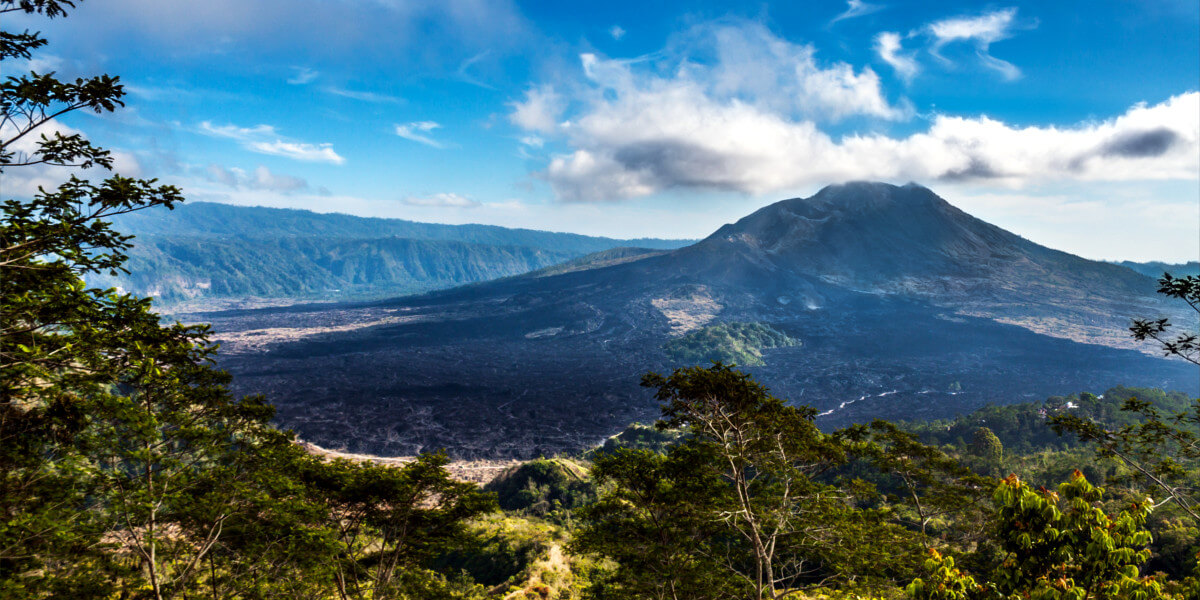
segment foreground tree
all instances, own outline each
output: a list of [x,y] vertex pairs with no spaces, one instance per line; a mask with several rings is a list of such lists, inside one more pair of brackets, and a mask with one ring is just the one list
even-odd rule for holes
[[977,474],[940,450],[921,443],[916,436],[887,421],[877,420],[866,426],[850,427],[837,435],[859,442],[855,454],[882,472],[884,478],[893,480],[886,490],[895,490],[895,504],[908,506],[912,512],[897,511],[895,518],[907,527],[919,531],[921,544],[930,549],[935,543],[934,532],[944,541],[971,545],[980,542],[979,523],[990,517],[988,494],[995,486],[995,479]]
[[[903,568],[913,537],[886,523],[880,513],[857,508],[852,492],[819,479],[847,461],[850,446],[840,439],[820,432],[813,423],[814,410],[789,406],[744,374],[717,363],[710,368],[680,368],[669,376],[647,374],[642,384],[656,389],[663,413],[662,428],[682,427],[690,434],[661,458],[645,452],[624,452],[598,460],[598,478],[612,486],[598,504],[587,512],[588,521],[579,537],[580,549],[606,555],[620,562],[624,584],[630,589],[649,589],[658,597],[716,598],[729,597],[781,598],[808,589],[832,585],[861,585],[884,580]],[[722,582],[695,589],[689,582],[711,580]]]
[[1005,554],[1003,562],[986,577],[968,574],[956,567],[953,559],[930,549],[925,566],[926,576],[915,580],[906,588],[909,597],[919,600],[1004,600],[1026,598],[1034,600],[1151,600],[1165,597],[1162,587],[1154,578],[1141,576],[1139,568],[1150,556],[1151,535],[1144,526],[1152,507],[1149,499],[1131,504],[1114,516],[1097,507],[1104,491],[1093,486],[1077,470],[1071,480],[1060,485],[1057,493],[1043,489],[1034,490],[1015,476],[1008,477],[995,490],[994,501],[998,510],[991,532]]
[[[100,181],[72,176],[56,189],[0,203],[0,598],[180,597],[201,590],[211,598],[391,598],[448,595],[444,576],[421,569],[421,561],[451,544],[463,520],[492,506],[473,486],[450,481],[442,457],[425,457],[402,469],[324,462],[295,448],[291,435],[269,426],[272,409],[261,397],[235,398],[228,391],[229,376],[215,368],[206,326],[162,325],[149,300],[86,285],[87,276],[122,271],[131,238],[114,231],[108,219],[134,211],[172,207],[183,199],[177,188],[114,175]],[[80,135],[58,133],[56,118],[79,110],[110,112],[123,105],[120,80],[106,75],[68,82],[49,74],[28,73],[0,82],[0,167],[8,194],[13,170],[51,167],[110,170],[112,158]],[[0,0],[0,14],[21,12],[59,18],[76,4],[66,0]],[[35,33],[2,31],[0,59],[27,59],[46,42]]]
[[[117,567],[100,552],[107,527],[94,486],[96,465],[89,454],[96,439],[85,434],[98,413],[99,398],[112,397],[130,350],[140,344],[161,342],[164,335],[178,343],[202,343],[202,331],[182,328],[160,331],[148,301],[88,287],[81,278],[87,274],[120,270],[129,239],[108,227],[107,217],[155,206],[171,206],[181,198],[176,188],[116,176],[97,185],[72,177],[56,191],[42,191],[29,200],[4,199],[0,233],[0,521],[0,595],[95,594],[112,585],[105,571]],[[64,135],[54,130],[56,117],[79,110],[110,111],[121,105],[122,90],[116,78],[104,76],[65,82],[48,73],[10,76],[0,86],[0,172],[11,178],[14,169],[40,166],[112,168],[111,156],[78,135]],[[47,42],[35,33],[2,31],[0,35],[0,61],[29,58]],[[0,14],[22,12],[60,18],[74,2],[4,0],[0,5]]]
[[[1107,427],[1098,421],[1067,413],[1056,415],[1050,419],[1051,426],[1059,433],[1072,433],[1083,441],[1095,444],[1099,456],[1119,459],[1135,472],[1135,478],[1156,489],[1163,497],[1157,504],[1173,503],[1196,525],[1200,525],[1200,399],[1195,399],[1188,409],[1172,414],[1164,414],[1151,403],[1131,397],[1121,409],[1137,417],[1134,423],[1120,427]],[[1185,332],[1172,337],[1167,333],[1173,325],[1165,318],[1155,320],[1137,319],[1130,328],[1132,336],[1139,341],[1151,340],[1159,345],[1166,356],[1172,356],[1200,366],[1200,347],[1195,333]],[[1161,294],[1181,300],[1200,316],[1200,278],[1193,276],[1178,278],[1165,274],[1159,281]]]

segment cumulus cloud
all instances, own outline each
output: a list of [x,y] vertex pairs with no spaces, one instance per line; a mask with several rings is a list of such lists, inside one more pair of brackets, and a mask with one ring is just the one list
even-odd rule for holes
[[878,11],[882,9],[882,5],[871,4],[858,0],[847,0],[847,9],[838,15],[830,21],[831,25],[843,20],[864,16]]
[[880,134],[851,135],[836,140],[811,121],[793,120],[740,101],[715,99],[699,88],[674,86],[665,91],[634,90],[635,99],[599,103],[574,121],[567,138],[574,151],[553,157],[541,175],[564,201],[612,201],[681,188],[724,190],[761,194],[802,186],[857,179],[944,181],[984,180],[1011,187],[1054,181],[1119,181],[1193,179],[1200,173],[1200,93],[1190,92],[1154,105],[1136,105],[1114,119],[1065,127],[1020,127],[987,117],[937,116],[926,131],[898,139]]
[[309,184],[305,179],[288,175],[275,173],[264,166],[258,166],[254,171],[249,173],[239,168],[227,168],[217,164],[211,164],[204,170],[204,176],[208,179],[236,189],[248,189],[269,191],[281,193],[289,193],[309,189]]
[[612,38],[614,40],[618,41],[622,39],[627,32],[621,26],[617,25],[613,25],[609,30],[609,34]]
[[200,122],[199,132],[215,137],[227,138],[238,141],[245,149],[255,152],[309,162],[324,162],[341,165],[346,161],[334,151],[331,144],[313,144],[288,140],[279,135],[273,126],[262,124],[247,128],[231,125],[214,125],[209,121]]
[[1017,8],[1008,8],[976,16],[950,18],[933,22],[926,26],[926,32],[934,38],[930,52],[945,62],[950,62],[941,53],[942,47],[955,42],[965,42],[974,44],[978,56],[984,65],[999,72],[1004,78],[1012,80],[1020,77],[1021,71],[1014,65],[989,54],[990,44],[1010,37],[1016,22]]
[[[664,71],[652,85],[662,87],[699,85],[711,96],[725,100],[737,100],[777,112],[820,121],[838,121],[853,117],[866,117],[887,120],[902,120],[912,115],[906,104],[894,105],[886,98],[877,74],[868,67],[858,71],[845,62],[824,63],[818,60],[816,48],[809,44],[797,44],[778,37],[760,23],[734,21],[697,26],[687,36],[691,41],[674,50],[679,59],[665,61]],[[615,61],[605,61],[604,69],[592,67],[593,81],[619,91],[631,84],[647,88],[647,81],[629,72],[632,65]]]
[[396,135],[406,139],[440,149],[446,147],[440,142],[433,139],[426,134],[442,126],[434,121],[420,121],[404,124],[396,125],[394,130]]
[[467,208],[476,208],[482,205],[479,202],[455,193],[438,193],[430,196],[422,197],[411,197],[405,198],[402,202],[407,205],[413,206],[428,207]]
[[[675,189],[725,190],[758,195],[847,180],[987,182],[992,186],[1015,188],[1067,182],[1195,180],[1200,170],[1200,93],[1188,92],[1154,104],[1138,104],[1106,120],[1056,126],[1027,127],[980,115],[935,115],[924,128],[902,136],[888,135],[868,123],[910,117],[907,101],[889,102],[872,70],[817,62],[813,48],[777,38],[759,24],[728,21],[700,27],[658,54],[624,60],[581,54],[582,79],[566,99],[546,87],[534,86],[510,116],[516,125],[565,145],[566,151],[551,154],[537,176],[548,183],[558,199],[569,202],[616,201]],[[1003,35],[1010,21],[999,18],[984,22],[945,22],[937,29],[945,40],[968,39],[989,43]],[[528,109],[543,92],[557,95],[554,118],[530,119]],[[867,122],[840,136],[831,135],[825,124],[853,117]],[[904,59],[897,34],[880,37],[881,51],[894,59]]]
[[902,51],[901,35],[894,32],[881,32],[874,38],[874,48],[880,59],[892,67],[898,75],[906,81],[910,81],[920,70],[919,66],[912,54],[907,54]]
[[565,108],[564,98],[554,90],[553,86],[547,84],[542,86],[532,87],[526,90],[524,100],[510,103],[513,110],[509,116],[510,121],[517,126],[527,130],[545,133],[553,132],[558,126],[558,122]]

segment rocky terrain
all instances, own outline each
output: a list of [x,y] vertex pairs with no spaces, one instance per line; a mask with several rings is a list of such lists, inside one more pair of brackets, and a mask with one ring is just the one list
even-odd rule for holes
[[633,421],[651,419],[658,411],[639,381],[641,373],[675,367],[663,350],[665,341],[717,322],[760,323],[800,343],[762,350],[763,365],[747,369],[780,396],[817,407],[821,426],[832,427],[875,418],[935,418],[966,412],[987,403],[1007,403],[1123,384],[1198,391],[1198,373],[1187,365],[1158,358],[1129,342],[1125,328],[1134,316],[1187,318],[1155,294],[1155,281],[1121,266],[1095,262],[1048,249],[967,215],[923,187],[858,183],[826,188],[811,198],[780,201],[720,230],[695,245],[668,252],[626,252],[576,262],[570,268],[504,279],[420,296],[366,304],[313,305],[192,315],[211,322],[225,344],[221,363],[233,372],[239,392],[266,392],[279,409],[278,420],[315,444],[342,451],[401,456],[444,447],[457,458],[524,458],[594,445]]

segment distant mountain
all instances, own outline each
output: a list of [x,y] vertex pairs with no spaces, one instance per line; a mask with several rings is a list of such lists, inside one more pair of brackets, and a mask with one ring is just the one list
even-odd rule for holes
[[456,241],[477,244],[508,246],[523,246],[568,253],[578,256],[621,246],[661,249],[674,249],[695,241],[646,238],[618,239],[477,224],[455,225],[416,222],[398,219],[370,218],[334,213],[317,213],[305,210],[238,206],[204,202],[188,202],[171,211],[157,210],[131,213],[115,220],[118,230],[140,236],[147,235],[240,238],[316,237],[340,239],[366,239],[397,238]]
[[117,286],[142,295],[153,296],[166,307],[185,301],[261,299],[276,300],[357,300],[409,294],[520,274],[569,261],[585,254],[633,245],[655,248],[676,248],[690,241],[649,239],[625,240],[479,225],[445,225],[316,213],[299,210],[231,206],[211,203],[187,203],[172,211],[149,211],[127,214],[115,220],[116,230],[136,235],[126,276],[92,276],[92,285]]
[[529,272],[575,258],[575,253],[522,246],[503,246],[440,240],[417,240],[401,238],[366,239],[315,237],[235,238],[168,236],[138,236],[130,253],[129,276],[92,278],[95,285],[114,285],[168,303],[208,298],[275,298],[340,300],[405,295]]
[[1188,276],[1200,276],[1200,262],[1192,261],[1185,263],[1169,263],[1154,261],[1148,262],[1114,261],[1114,263],[1131,269],[1142,274],[1156,279],[1161,277],[1165,272],[1177,277]]
[[399,455],[443,447],[460,456],[533,456],[595,444],[631,422],[654,417],[654,401],[636,384],[642,373],[723,356],[753,357],[749,370],[779,396],[817,407],[821,424],[832,426],[876,418],[944,418],[992,403],[1009,403],[1125,384],[1199,391],[1196,369],[1136,350],[1126,331],[1130,318],[1167,316],[1190,328],[1196,321],[1157,294],[1155,281],[1121,266],[1091,261],[1044,247],[968,215],[921,186],[857,183],[827,187],[814,196],[777,202],[719,230],[699,243],[669,252],[612,252],[551,270],[379,303],[208,314],[228,352],[223,360],[241,391],[265,392],[278,405],[280,421],[321,446]]

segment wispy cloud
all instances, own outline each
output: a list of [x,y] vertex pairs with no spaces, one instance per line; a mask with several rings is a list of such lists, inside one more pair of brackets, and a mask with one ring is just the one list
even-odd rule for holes
[[231,125],[214,125],[208,121],[200,122],[198,131],[207,135],[236,140],[246,149],[254,152],[310,162],[324,162],[341,165],[346,160],[334,151],[331,144],[314,144],[289,140],[279,135],[273,126],[262,124],[247,128]]
[[935,39],[930,51],[934,56],[947,63],[951,62],[941,54],[941,50],[950,43],[961,42],[974,44],[977,54],[985,66],[999,72],[1005,79],[1012,80],[1020,77],[1021,72],[1015,65],[990,55],[990,44],[1011,37],[1016,21],[1017,7],[989,12],[978,16],[952,18],[936,21],[926,26],[925,31]]
[[835,17],[830,22],[831,25],[840,21],[859,17],[876,12],[884,8],[884,6],[875,4],[871,4],[858,0],[847,0],[847,9]]
[[439,193],[428,196],[422,197],[408,197],[402,200],[404,204],[412,206],[429,207],[464,208],[476,208],[482,205],[480,202],[455,193]]
[[874,49],[882,60],[893,68],[898,75],[906,81],[910,81],[919,71],[920,67],[912,54],[902,52],[902,37],[896,32],[881,32],[874,38]]
[[404,102],[402,98],[386,94],[367,91],[353,90],[331,86],[321,88],[324,92],[341,97],[365,102],[376,103],[387,103],[396,104]]
[[627,33],[626,30],[619,25],[614,25],[607,31],[613,40],[620,41],[625,35]]
[[304,85],[313,81],[319,76],[319,72],[307,67],[295,67],[295,75],[286,80],[288,84],[295,85]]
[[473,66],[491,55],[492,51],[488,48],[475,54],[461,62],[456,70],[456,77],[461,81],[480,87],[491,90],[495,90],[495,87],[480,80],[469,72]]
[[249,173],[242,169],[235,167],[227,168],[214,163],[209,165],[203,173],[206,178],[235,189],[241,188],[271,191],[281,193],[290,193],[308,189],[310,184],[303,178],[273,172],[265,166],[260,165],[254,171]]
[[442,126],[434,121],[420,121],[404,124],[396,125],[394,130],[396,135],[406,139],[440,149],[447,147],[442,143],[433,139],[426,134]]

